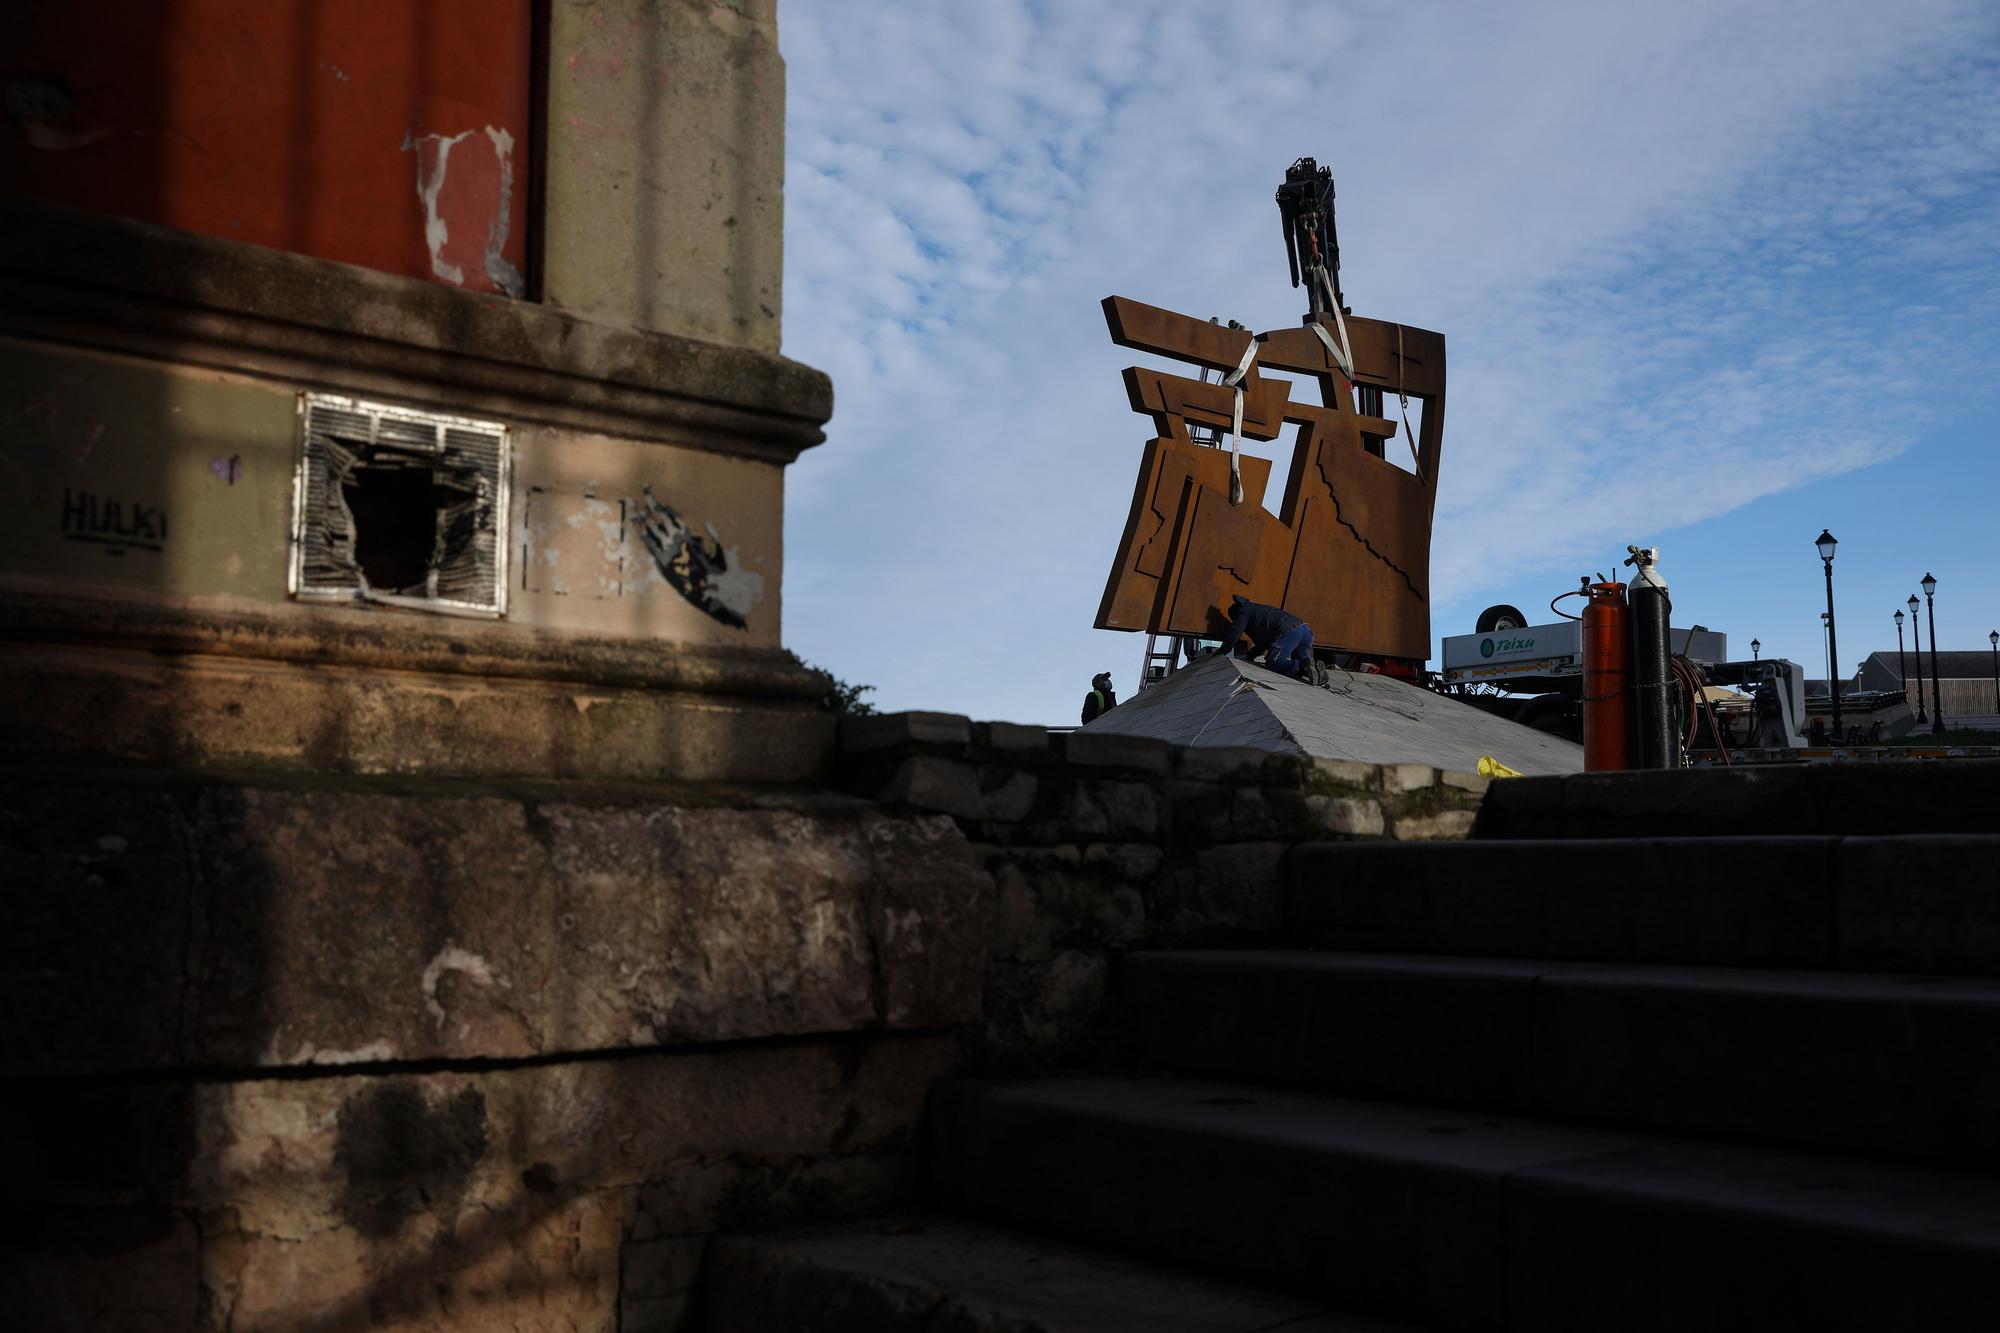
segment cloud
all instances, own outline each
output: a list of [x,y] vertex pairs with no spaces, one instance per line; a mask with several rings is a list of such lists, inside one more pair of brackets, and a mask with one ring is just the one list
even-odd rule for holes
[[797,4],[782,15],[788,79],[786,352],[832,373],[839,403],[827,444],[796,463],[788,479],[787,643],[847,678],[877,683],[884,704],[1062,721],[1096,669],[1136,669],[1140,640],[1090,630],[1148,427],[1128,406],[1096,302],[1109,292],[1267,328],[1294,322],[1304,302],[1288,286],[1271,192],[1292,158],[1309,152],[1335,168],[1346,290],[1357,311],[1446,331],[1453,360],[1434,564],[1440,605],[1479,596],[1511,570],[1563,568],[1621,541],[1895,455],[2000,352],[1991,315],[2000,279],[2000,16],[1981,4],[1687,4],[1638,15],[1618,6],[1288,6]]

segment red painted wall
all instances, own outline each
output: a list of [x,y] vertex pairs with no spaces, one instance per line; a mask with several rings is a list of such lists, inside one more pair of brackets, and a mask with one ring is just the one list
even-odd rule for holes
[[529,0],[40,0],[11,12],[0,56],[7,116],[0,124],[0,190],[481,290],[519,293],[527,248],[533,7]]

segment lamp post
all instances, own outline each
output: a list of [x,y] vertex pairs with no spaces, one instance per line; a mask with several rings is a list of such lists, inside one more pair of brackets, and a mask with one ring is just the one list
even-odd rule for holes
[[1989,632],[1989,640],[1993,653],[1993,675],[1995,687],[1995,706],[1996,714],[2000,714],[2000,631]]
[[1928,571],[1921,582],[1925,596],[1928,626],[1932,641],[1930,651],[1932,674],[1932,729],[1934,734],[1941,735],[1946,731],[1942,710],[1934,611],[1934,592],[1938,582]]
[[1758,660],[1760,656],[1761,642],[1753,637],[1751,644],[1753,651],[1753,660]]
[[1837,745],[1842,733],[1842,721],[1840,693],[1834,671],[1838,661],[1837,646],[1837,627],[1835,622],[1832,577],[1831,569],[1838,541],[1825,528],[1814,543],[1823,562],[1826,582],[1828,650],[1829,664],[1828,682],[1832,700],[1833,733]]
[[1916,699],[1918,706],[1917,722],[1921,723],[1928,720],[1925,701],[1925,692],[1922,679],[1922,665],[1923,653],[1921,639],[1918,598],[1912,593],[1907,603],[1909,610],[1914,653],[1919,667],[1919,679],[1917,684]]
[[1899,686],[1905,695],[1906,705],[1908,701],[1907,670],[1907,661],[1904,649],[1904,637],[1903,633],[1904,619],[1903,612],[1899,609],[1893,615],[1897,627],[1899,650]]
[[1822,648],[1826,663],[1827,681],[1831,698],[1833,679],[1832,681],[1833,661],[1830,644],[1828,639],[1829,619],[1828,614],[1823,611],[1820,615],[1822,623]]

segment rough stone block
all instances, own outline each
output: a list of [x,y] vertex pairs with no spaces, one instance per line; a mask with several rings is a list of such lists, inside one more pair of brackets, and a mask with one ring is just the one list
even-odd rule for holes
[[1085,866],[1106,868],[1123,883],[1135,885],[1149,884],[1156,878],[1164,860],[1164,854],[1156,844],[1103,844],[1092,844],[1084,850],[1083,859]]
[[1158,788],[1145,781],[1075,781],[1062,796],[1059,812],[1053,820],[1037,822],[1035,841],[1050,842],[1080,839],[1153,839],[1160,833],[1162,796]]
[[1114,768],[1164,775],[1171,767],[1176,747],[1163,740],[1112,733],[1100,734],[1085,731],[1071,734],[1065,738],[1064,757],[1069,764],[1085,768]]
[[962,819],[1008,823],[1022,820],[1033,808],[1039,781],[1033,773],[1000,765],[974,765],[958,759],[916,753],[903,760],[885,786],[877,794],[879,799],[952,815]]
[[1353,761],[1314,758],[1311,762],[1311,770],[1322,782],[1355,787],[1379,788],[1376,765]]
[[1344,837],[1379,837],[1384,833],[1385,824],[1381,806],[1371,799],[1321,796],[1306,797],[1306,807],[1319,832]]
[[871,828],[870,851],[881,871],[875,878],[879,897],[872,914],[881,1021],[890,1028],[938,1026],[979,1021],[988,951],[992,885],[989,877],[972,862],[962,837],[948,818],[908,821],[881,821]]
[[1428,765],[1409,763],[1375,765],[1375,781],[1381,790],[1388,793],[1404,793],[1427,789],[1435,785],[1440,771]]
[[1440,781],[1443,786],[1451,790],[1467,792],[1477,796],[1483,796],[1494,780],[1476,773],[1452,770],[1440,770]]
[[852,802],[807,798],[747,806],[531,801],[438,782],[419,789],[355,779],[307,786],[203,784],[184,789],[80,780],[10,793],[0,852],[16,907],[0,977],[5,1051],[13,1073],[104,1073],[197,1064],[230,1068],[532,1057],[557,1052],[975,1021],[991,884],[949,818],[889,816]]
[[988,1040],[996,1057],[1009,1062],[1059,1063],[1093,1044],[1108,1012],[1110,969],[1104,954],[1085,950],[1067,950],[1043,961],[994,968],[989,974],[986,1002]]
[[1185,779],[1222,782],[1261,781],[1274,774],[1288,774],[1305,771],[1306,761],[1259,748],[1244,746],[1198,746],[1184,749],[1178,757],[1178,775]]
[[1444,810],[1431,813],[1402,815],[1395,818],[1392,825],[1393,835],[1398,841],[1430,841],[1464,839],[1469,835],[1476,818],[1476,810]]
[[1076,847],[1017,849],[991,862],[1001,905],[994,922],[993,949],[995,957],[1024,962],[1043,962],[1066,948],[1102,949],[1127,944],[1143,937],[1146,927],[1145,899],[1138,886],[1158,868],[1160,853],[1153,847],[1099,844],[1080,856]]
[[921,743],[941,745],[967,745],[972,739],[972,725],[966,716],[943,713],[914,711],[910,712],[843,718],[840,722],[838,744],[843,753],[856,753],[875,749]]
[[1034,756],[1048,753],[1050,733],[1043,727],[996,721],[974,724],[974,734],[979,743],[996,750],[1022,752]]
[[1273,930],[1283,921],[1286,894],[1283,870],[1289,845],[1282,842],[1247,842],[1200,849],[1193,869],[1175,872],[1171,879],[1175,890],[1171,923],[1181,934],[1218,934],[1261,933]]

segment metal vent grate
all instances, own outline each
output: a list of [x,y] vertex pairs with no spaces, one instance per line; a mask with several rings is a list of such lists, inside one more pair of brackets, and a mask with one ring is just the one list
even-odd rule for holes
[[291,592],[300,597],[363,601],[444,612],[497,615],[505,612],[509,439],[506,425],[316,394],[302,394],[302,453],[295,484]]

